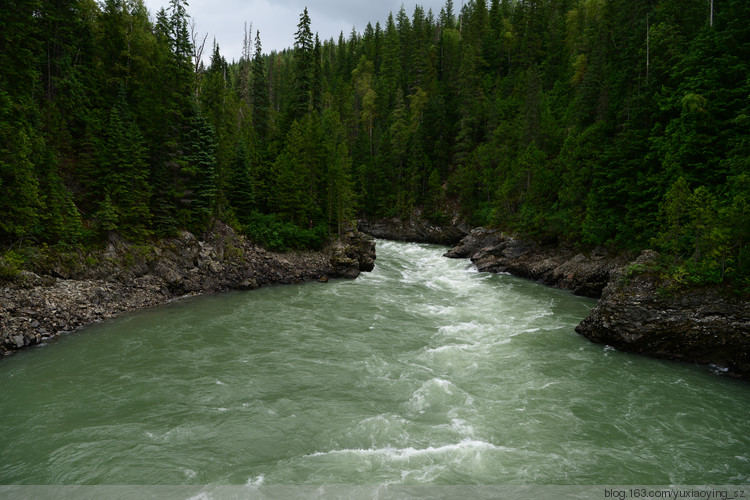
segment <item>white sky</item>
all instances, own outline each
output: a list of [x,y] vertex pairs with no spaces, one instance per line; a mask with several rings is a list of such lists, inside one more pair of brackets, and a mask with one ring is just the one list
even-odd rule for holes
[[[300,16],[306,5],[310,16],[312,32],[319,34],[321,41],[334,37],[335,41],[343,30],[346,39],[354,26],[360,35],[369,21],[374,26],[378,20],[384,28],[389,12],[396,15],[402,4],[411,19],[417,4],[421,5],[427,13],[431,8],[436,19],[446,0],[253,0],[188,0],[187,11],[196,25],[197,32],[202,35],[208,34],[204,56],[207,60],[210,56],[214,37],[219,45],[221,53],[228,62],[241,58],[245,23],[252,26],[254,39],[255,31],[259,30],[264,53],[292,47]],[[161,7],[168,9],[169,0],[143,0],[153,17]],[[454,0],[454,10],[457,15],[462,4],[461,0]]]

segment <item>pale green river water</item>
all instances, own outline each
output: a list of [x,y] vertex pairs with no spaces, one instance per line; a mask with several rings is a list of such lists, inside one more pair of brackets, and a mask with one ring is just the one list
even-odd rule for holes
[[0,423],[0,484],[231,484],[246,485],[427,484],[448,485],[529,484],[750,484],[750,385],[713,374],[710,369],[629,355],[589,342],[573,330],[596,302],[509,276],[477,273],[467,261],[442,258],[443,247],[378,241],[376,269],[354,280],[272,287],[259,290],[185,299],[66,335],[61,340],[0,360]]

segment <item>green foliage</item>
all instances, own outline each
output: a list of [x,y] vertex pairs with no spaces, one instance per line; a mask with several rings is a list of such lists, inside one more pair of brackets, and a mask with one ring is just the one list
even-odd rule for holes
[[262,53],[262,46],[259,32],[256,33],[255,52],[252,64],[252,115],[254,128],[259,141],[262,145],[267,140],[270,126],[270,121],[269,98],[267,76],[265,60]]
[[285,147],[272,166],[274,185],[271,194],[271,201],[275,211],[285,220],[295,224],[304,224],[311,220],[315,207],[313,201],[315,172],[317,167],[315,160],[317,143],[312,136],[317,132],[311,115],[306,115],[303,120],[294,122],[287,136]]
[[269,249],[279,251],[287,251],[297,249],[314,248],[319,249],[327,242],[328,233],[326,225],[320,225],[306,229],[300,227],[294,224],[280,220],[277,216],[255,213],[249,218],[249,222],[245,227],[245,232],[251,240],[260,244]]
[[468,220],[583,244],[609,244],[636,250],[652,245],[664,255],[675,283],[730,283],[737,289],[748,289],[750,280],[750,78],[750,4],[745,0],[717,2],[711,27],[705,0],[638,2],[591,0],[551,1],[469,0],[458,8],[449,0],[436,17],[418,5],[411,16],[402,7],[385,22],[335,41],[316,38],[307,9],[300,16],[292,49],[263,55],[259,32],[247,34],[241,61],[229,65],[215,44],[209,68],[194,67],[187,1],[173,0],[151,20],[142,2],[72,0],[62,10],[53,2],[8,0],[0,5],[0,162],[0,245],[75,244],[114,230],[131,240],[205,229],[214,217],[224,218],[275,249],[317,245],[357,216],[409,216],[417,209],[434,220],[444,220],[447,206],[459,206]]
[[[658,265],[651,263],[647,264],[637,263],[632,263],[625,267],[624,271],[618,282],[619,286],[623,287],[628,285],[631,281],[634,278],[645,273],[654,272],[658,272],[659,268]],[[666,282],[674,282],[670,279],[667,279]]]
[[235,214],[240,221],[243,221],[252,214],[255,206],[255,193],[253,180],[250,174],[250,162],[246,144],[240,143],[237,147],[229,175],[227,191],[227,198],[232,207],[234,207]]
[[0,280],[11,280],[24,268],[25,260],[23,256],[15,251],[11,250],[0,255]]
[[104,234],[118,230],[118,215],[109,195],[107,193],[99,209],[95,214],[95,218],[98,229]]
[[206,228],[211,217],[214,213],[217,192],[216,163],[215,153],[216,145],[213,128],[202,115],[196,111],[189,121],[185,155],[182,162],[181,175],[183,180],[182,191],[179,195],[179,205],[185,215],[181,222],[188,228],[199,231]]
[[314,57],[314,48],[311,27],[311,20],[306,7],[301,15],[295,36],[295,62],[294,85],[294,93],[291,97],[290,121],[298,120],[312,109],[313,88],[315,84],[314,80],[314,68],[316,64]]

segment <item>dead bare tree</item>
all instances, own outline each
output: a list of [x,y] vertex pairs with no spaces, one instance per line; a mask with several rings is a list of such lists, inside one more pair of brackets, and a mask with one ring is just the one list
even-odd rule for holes
[[243,100],[249,103],[250,99],[250,75],[252,55],[252,33],[253,25],[251,22],[248,29],[248,23],[245,21],[244,28],[244,36],[242,56],[239,62],[239,84],[240,94]]
[[195,82],[194,93],[196,98],[198,97],[201,78],[204,71],[204,65],[202,61],[203,53],[208,36],[207,32],[200,41],[200,35],[197,30],[195,21],[191,20],[190,26],[191,34],[191,39],[193,50],[193,58],[195,77]]

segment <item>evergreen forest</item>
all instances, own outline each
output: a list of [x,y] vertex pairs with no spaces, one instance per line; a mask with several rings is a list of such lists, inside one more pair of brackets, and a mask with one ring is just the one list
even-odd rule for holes
[[275,249],[319,247],[355,218],[408,217],[417,211],[435,222],[445,221],[456,208],[474,225],[491,225],[543,240],[635,250],[649,247],[660,251],[673,281],[686,284],[726,283],[750,292],[750,2],[742,0],[470,0],[459,6],[448,0],[439,12],[401,9],[380,23],[325,41],[316,36],[307,9],[301,13],[292,49],[264,53],[261,32],[246,29],[243,57],[229,64],[218,46],[195,32],[186,0],[173,0],[156,14],[148,12],[141,0],[4,0],[0,5],[0,250],[6,267],[22,266],[32,248],[96,247],[112,232],[137,243],[187,230],[201,233],[219,218],[257,242]]

